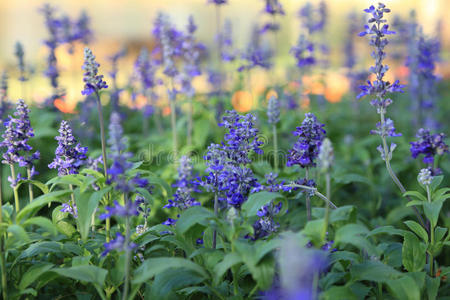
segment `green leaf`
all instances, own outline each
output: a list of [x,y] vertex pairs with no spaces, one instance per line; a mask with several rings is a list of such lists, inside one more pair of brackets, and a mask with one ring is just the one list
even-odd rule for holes
[[408,196],[413,197],[421,201],[427,201],[427,199],[424,195],[419,192],[415,191],[408,191],[403,194],[404,197]]
[[427,244],[428,242],[428,234],[426,231],[421,225],[414,221],[408,220],[410,221],[405,221],[404,223],[415,233]]
[[206,140],[208,136],[209,131],[204,129],[210,128],[211,125],[209,121],[205,119],[200,119],[195,121],[194,125],[193,136],[193,140],[196,146],[203,149],[204,145],[205,147]]
[[353,300],[357,300],[358,298],[352,291],[349,287],[345,286],[333,286],[322,294],[324,300],[335,300],[340,299]]
[[27,216],[29,217],[31,216],[44,206],[54,201],[59,202],[63,202],[60,198],[68,195],[72,192],[69,190],[61,190],[59,191],[51,192],[40,196],[36,198],[30,203],[20,210],[16,217],[17,222],[20,222],[23,218]]
[[256,216],[259,209],[260,209],[265,205],[269,203],[274,199],[284,197],[280,194],[271,192],[264,191],[256,193],[250,195],[248,199],[242,206],[242,211],[249,217]]
[[13,248],[15,246],[17,247],[26,243],[30,241],[30,239],[28,235],[24,229],[19,225],[13,224],[8,227],[7,232],[11,234],[13,236],[8,236],[6,240],[6,248],[9,249]]
[[397,278],[402,274],[390,266],[386,265],[379,261],[367,261],[361,264],[356,264],[351,267],[350,271],[353,277],[358,280],[365,280],[377,282],[387,282],[395,278]]
[[219,284],[225,272],[235,265],[243,262],[243,261],[240,255],[234,252],[229,252],[231,253],[226,254],[223,260],[214,267],[214,279],[215,285]]
[[146,260],[135,270],[134,275],[133,283],[136,284],[145,282],[150,279],[166,270],[173,268],[183,268],[191,271],[205,278],[208,278],[208,274],[206,272],[202,267],[195,263],[186,259],[175,257],[161,257],[159,258],[151,258]]
[[202,282],[204,278],[196,273],[186,269],[168,269],[156,275],[152,285],[152,294],[150,297],[154,299],[166,299],[165,297],[169,294],[182,288]]
[[439,175],[441,176],[434,176],[430,185],[431,192],[432,191],[434,191],[441,183],[444,177],[445,176]]
[[435,300],[437,297],[441,279],[442,278],[438,277],[432,278],[427,275],[425,279],[426,281],[426,292],[428,297],[426,298],[429,300]]
[[444,237],[447,231],[447,228],[443,228],[438,226],[435,229],[435,241],[437,242],[441,241]]
[[62,276],[67,277],[72,279],[90,283],[97,284],[100,286],[103,286],[108,271],[102,268],[96,266],[90,265],[82,265],[80,266],[75,266],[68,268],[64,268],[52,269],[52,271]]
[[382,226],[374,229],[369,232],[366,236],[368,237],[380,234],[399,235],[403,236],[403,230],[397,229],[390,225],[386,226]]
[[340,183],[347,184],[355,182],[364,183],[368,185],[371,185],[370,181],[365,177],[361,175],[357,174],[341,174],[343,175],[335,176],[334,179],[337,183]]
[[427,202],[425,202],[421,200],[412,200],[408,202],[407,201],[406,207],[415,206],[420,206]]
[[97,191],[93,192],[87,191],[83,193],[80,192],[80,188],[75,190],[75,201],[77,206],[78,214],[77,222],[82,240],[86,241],[88,237],[89,229],[91,225],[92,220],[92,216],[98,206],[99,201],[103,198],[103,196],[111,190],[111,187],[107,187]]
[[314,220],[307,222],[307,223],[302,231],[311,241],[315,246],[320,247],[323,240],[322,237],[323,232],[324,228],[324,219],[317,219],[319,220]]
[[201,206],[193,206],[183,212],[178,220],[176,224],[176,232],[182,235],[186,233],[193,225],[200,224],[206,226],[209,219],[214,217],[213,213],[209,210]]
[[50,185],[50,184],[54,185],[59,184],[69,185],[71,184],[75,186],[81,186],[83,182],[84,176],[79,174],[71,174],[69,175],[65,175],[60,177],[58,176],[51,179],[45,184]]
[[41,190],[43,194],[45,194],[49,192],[48,186],[43,183],[39,181],[35,180],[22,180],[18,183],[17,187],[17,189],[20,185],[29,183],[35,186]]
[[58,231],[56,227],[49,219],[44,217],[38,216],[39,217],[34,217],[26,220],[23,224],[23,226],[34,225],[41,227],[47,231],[51,234],[55,236],[58,234]]
[[440,212],[443,204],[443,200],[432,201],[431,203],[427,202],[423,204],[424,212],[431,224],[431,228],[434,228],[437,224]]
[[420,300],[420,291],[415,282],[411,277],[407,276],[402,276],[401,278],[390,280],[386,282],[393,295],[398,299],[403,300],[407,299],[410,300]]
[[422,271],[425,265],[426,261],[426,252],[427,246],[423,243],[419,241],[417,237],[413,233],[409,232],[404,232],[404,241],[402,251],[402,262],[405,268],[410,272],[417,272]]
[[356,212],[355,206],[351,205],[345,205],[347,206],[342,206],[337,208],[337,209],[332,210],[330,214],[330,223],[335,223],[339,221],[349,221]]
[[35,265],[31,267],[23,274],[19,284],[19,289],[21,289],[22,290],[26,288],[42,275],[44,273],[51,269],[54,265],[50,263],[47,263],[43,262]]
[[365,226],[358,224],[347,224],[336,231],[335,237],[335,241],[336,245],[349,244],[353,245],[362,250],[366,251],[372,255],[379,253],[374,246],[370,242],[366,237],[366,234],[368,234],[368,230]]

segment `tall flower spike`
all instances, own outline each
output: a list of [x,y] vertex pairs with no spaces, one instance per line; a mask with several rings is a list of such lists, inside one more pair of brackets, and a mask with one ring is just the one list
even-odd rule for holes
[[383,61],[386,55],[384,49],[388,42],[387,35],[395,34],[395,32],[389,30],[389,26],[384,18],[384,14],[390,12],[390,9],[386,8],[384,4],[379,3],[377,8],[371,6],[363,11],[373,16],[368,21],[368,25],[365,25],[365,30],[358,35],[360,36],[371,35],[370,45],[375,47],[375,51],[372,52],[372,56],[375,60],[375,65],[370,67],[369,71],[377,77],[373,82],[367,80],[367,84],[360,87],[362,91],[358,96],[358,99],[366,95],[376,96],[376,98],[371,101],[371,104],[377,108],[378,113],[386,113],[386,107],[392,103],[392,99],[386,98],[386,93],[399,92],[403,92],[402,87],[397,79],[392,85],[389,81],[384,80],[385,74],[389,68]]
[[325,138],[322,143],[320,147],[318,158],[319,166],[321,172],[327,172],[330,170],[334,160],[334,152],[333,147],[331,141],[327,138]]
[[290,49],[290,52],[294,57],[297,61],[297,66],[298,68],[302,68],[314,65],[316,62],[316,60],[314,56],[314,46],[304,35],[300,35],[297,44]]
[[6,71],[3,71],[1,76],[0,83],[0,121],[3,123],[4,118],[6,113],[10,108],[10,103],[8,99],[8,76]]
[[80,167],[84,164],[86,159],[87,147],[82,147],[76,140],[72,133],[72,130],[70,126],[67,121],[63,120],[61,123],[59,131],[60,135],[54,138],[58,141],[58,146],[55,152],[55,158],[51,164],[49,164],[49,168],[54,169],[58,168],[58,175],[62,176],[70,174],[78,174]]
[[[201,205],[200,202],[196,201],[192,194],[199,191],[197,187],[198,183],[194,181],[194,177],[192,172],[193,166],[190,158],[186,156],[182,156],[179,161],[178,172],[178,181],[172,186],[177,188],[175,194],[172,196],[175,198],[169,200],[167,205],[163,206],[166,208],[170,208],[174,207],[179,209],[181,211],[186,209],[192,206],[196,206]],[[169,218],[165,223],[166,225],[170,225],[176,222],[176,220]]]
[[17,163],[22,167],[27,167],[32,165],[33,160],[39,159],[40,155],[39,151],[32,153],[32,147],[28,144],[29,138],[34,137],[34,132],[31,126],[28,114],[30,111],[22,99],[20,99],[17,104],[16,111],[14,114],[17,118],[10,117],[5,123],[6,130],[2,136],[4,140],[0,143],[0,147],[5,147],[6,151],[3,155],[3,163],[13,165],[11,164]]
[[24,81],[26,80],[25,76],[25,72],[24,53],[23,46],[20,42],[16,42],[15,49],[15,54],[17,58],[18,62],[18,66],[20,73],[19,81]]
[[268,118],[268,122],[271,124],[277,124],[280,120],[280,104],[278,100],[275,96],[271,96],[268,102],[267,113]]
[[100,90],[109,87],[103,79],[103,75],[98,75],[98,68],[100,65],[95,61],[95,57],[90,49],[86,47],[84,50],[84,63],[82,67],[84,71],[84,75],[83,80],[85,84],[81,95],[89,95],[93,93],[98,93]]
[[289,152],[287,164],[288,167],[297,164],[302,168],[313,167],[316,165],[315,161],[319,153],[319,150],[326,133],[327,132],[323,129],[324,125],[317,121],[317,119],[315,115],[311,113],[306,113],[305,118],[302,123],[293,134],[299,137],[297,141]]
[[120,191],[123,193],[127,193],[134,190],[136,186],[143,187],[149,183],[145,179],[141,179],[138,174],[130,180],[126,177],[126,171],[130,169],[133,164],[127,160],[131,159],[132,153],[126,152],[126,140],[123,136],[123,130],[120,121],[120,115],[116,112],[112,112],[109,128],[110,136],[108,141],[111,152],[112,166],[108,169],[108,173],[110,176],[107,180],[109,184],[114,184],[116,190]]

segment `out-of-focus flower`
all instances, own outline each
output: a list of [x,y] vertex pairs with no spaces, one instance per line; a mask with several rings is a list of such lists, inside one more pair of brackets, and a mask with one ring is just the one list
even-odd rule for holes
[[426,168],[422,169],[421,169],[418,176],[418,182],[421,184],[426,185],[430,185],[433,179],[432,173],[430,169]]
[[434,162],[434,157],[437,155],[442,155],[449,151],[448,145],[445,144],[445,134],[442,133],[438,134],[431,134],[429,130],[421,128],[417,133],[416,138],[417,136],[418,140],[410,143],[411,145],[410,149],[412,157],[415,158],[422,154],[424,155],[423,162],[428,165],[432,166]]
[[297,44],[290,49],[290,52],[294,57],[297,61],[297,67],[302,68],[314,65],[316,62],[316,60],[314,56],[314,45],[310,42],[307,39],[304,35],[300,35]]
[[275,96],[271,96],[268,102],[267,113],[268,118],[268,122],[271,124],[276,124],[279,122],[280,118],[280,104],[278,100]]
[[137,245],[133,243],[131,243],[127,245],[125,242],[125,238],[120,232],[116,233],[116,238],[107,243],[104,244],[105,251],[104,249],[103,253],[100,255],[105,256],[110,252],[115,250],[118,251],[123,251],[136,249]]

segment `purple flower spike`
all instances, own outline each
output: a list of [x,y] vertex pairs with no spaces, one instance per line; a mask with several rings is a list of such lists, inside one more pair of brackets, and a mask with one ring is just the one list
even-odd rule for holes
[[83,89],[82,94],[87,96],[93,93],[98,93],[102,89],[108,88],[108,86],[103,79],[103,75],[98,75],[98,68],[100,65],[95,61],[95,57],[90,49],[86,47],[84,50],[84,63],[82,67],[85,73],[84,74],[83,80],[85,84]]
[[60,135],[55,138],[58,142],[58,146],[55,152],[55,158],[51,164],[49,164],[49,168],[53,169],[58,168],[58,175],[62,176],[70,174],[77,174],[82,165],[84,164],[86,159],[87,147],[82,147],[76,140],[72,133],[72,130],[69,125],[68,122],[63,120],[60,127],[59,131]]

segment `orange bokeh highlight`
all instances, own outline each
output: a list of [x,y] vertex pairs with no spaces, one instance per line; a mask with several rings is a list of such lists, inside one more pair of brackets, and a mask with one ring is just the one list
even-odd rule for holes
[[335,103],[340,102],[343,96],[349,89],[349,83],[348,79],[344,76],[340,74],[336,73],[329,73],[326,78],[325,81],[326,83],[324,96],[328,102]]
[[233,108],[237,111],[242,113],[250,111],[252,108],[254,103],[253,97],[250,92],[241,90],[240,91],[236,91],[233,95],[231,101]]
[[268,91],[266,95],[266,100],[268,100],[272,97],[274,97],[278,99],[278,93],[274,90],[272,89]]
[[74,102],[70,103],[63,100],[59,98],[56,98],[53,103],[55,107],[59,110],[64,113],[72,114],[76,113],[75,111],[76,103]]

